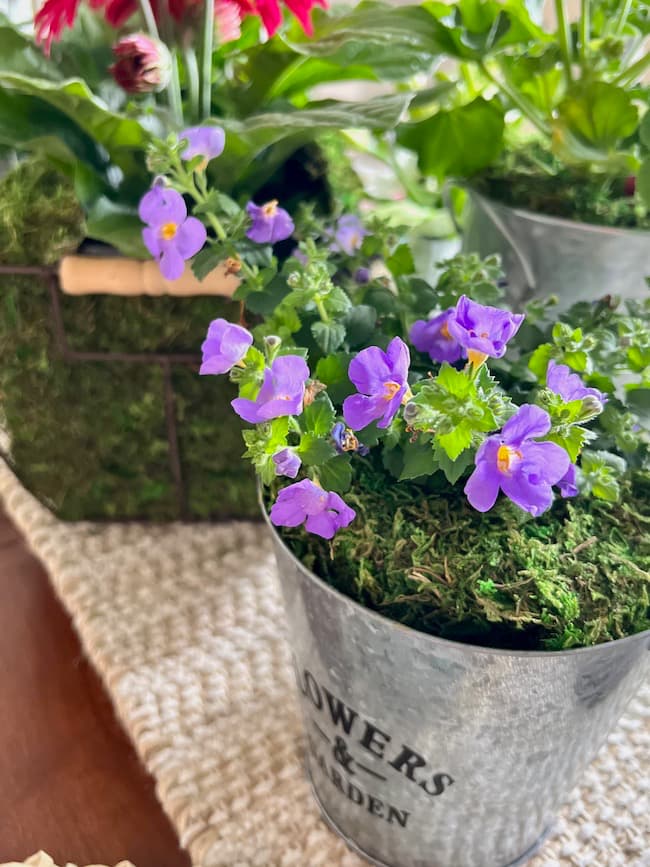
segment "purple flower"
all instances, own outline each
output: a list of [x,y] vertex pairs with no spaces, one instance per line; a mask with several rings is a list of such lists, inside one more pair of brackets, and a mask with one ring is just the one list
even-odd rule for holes
[[563,498],[573,497],[578,495],[579,491],[576,478],[577,474],[577,468],[575,464],[570,464],[564,476],[557,483],[560,493]]
[[388,345],[386,352],[375,346],[364,349],[349,363],[348,377],[360,393],[346,398],[343,404],[343,413],[346,424],[353,430],[359,430],[364,428],[376,419],[381,419],[378,423],[378,428],[386,428],[397,413],[404,398],[410,394],[407,379],[410,357],[408,347],[399,337],[395,337]]
[[346,504],[339,495],[333,492],[327,492],[309,480],[305,479],[282,489],[270,513],[270,519],[275,526],[295,527],[304,523],[306,530],[327,539],[331,539],[339,529],[347,527],[356,516],[355,511]]
[[206,238],[206,229],[199,219],[187,216],[187,209],[182,196],[175,190],[157,184],[141,198],[139,209],[140,220],[149,225],[141,231],[144,243],[153,257],[158,260],[160,269],[164,277],[169,280],[176,280],[183,274],[185,261],[197,253],[204,245]]
[[547,367],[546,384],[549,389],[560,396],[566,402],[577,400],[582,400],[587,397],[592,398],[599,402],[601,410],[607,401],[607,396],[598,389],[585,386],[581,378],[576,374],[571,372],[567,365],[558,364],[552,359]]
[[450,333],[449,328],[449,318],[454,315],[454,308],[450,308],[429,320],[419,320],[414,323],[410,331],[409,338],[414,347],[419,351],[428,353],[432,361],[453,363],[463,357],[464,349]]
[[253,342],[253,337],[246,329],[238,325],[230,323],[223,318],[219,318],[210,323],[206,339],[201,346],[203,356],[200,374],[221,374],[226,373],[243,359]]
[[569,455],[563,448],[553,442],[536,442],[533,438],[547,435],[551,426],[550,417],[546,411],[534,405],[527,404],[520,407],[514,416],[507,421],[500,434],[488,437],[478,450],[476,457],[476,468],[467,482],[464,490],[471,505],[480,512],[485,512],[492,508],[500,490],[517,505],[534,516],[540,515],[551,506],[553,499],[552,485],[558,484],[568,471],[570,463]]
[[304,266],[307,266],[309,261],[308,257],[298,246],[292,251],[291,256],[294,258],[301,264]]
[[479,304],[464,295],[459,298],[453,316],[449,317],[447,324],[450,335],[464,348],[471,363],[478,367],[487,357],[500,358],[505,354],[507,342],[515,335],[524,319],[524,314],[514,314],[509,311]]
[[302,462],[300,458],[296,453],[295,450],[287,447],[275,453],[272,457],[276,470],[276,475],[284,475],[291,478],[296,478]]
[[255,400],[237,398],[231,402],[232,407],[241,418],[250,423],[259,423],[283,416],[296,415],[302,413],[306,379],[309,377],[309,370],[303,358],[296,355],[287,355],[275,358],[270,367],[265,370],[263,383]]
[[245,235],[251,240],[257,243],[275,243],[289,238],[294,230],[294,223],[287,211],[279,207],[277,199],[260,206],[251,201],[246,206],[246,210],[252,220],[252,225]]
[[348,452],[353,452],[363,456],[369,453],[369,448],[360,442],[351,429],[346,427],[342,422],[337,422],[332,429],[331,435],[336,451],[340,454]]
[[225,132],[221,127],[205,125],[186,128],[179,133],[179,139],[185,139],[188,143],[181,155],[182,159],[188,161],[200,155],[206,164],[212,159],[221,155],[225,146]]
[[338,221],[334,236],[335,241],[331,249],[337,252],[343,252],[349,256],[351,256],[362,247],[363,239],[368,233],[357,216],[349,214],[341,216]]
[[356,270],[354,277],[355,281],[360,285],[364,285],[370,282],[371,276],[371,272],[369,268],[365,267],[361,267]]

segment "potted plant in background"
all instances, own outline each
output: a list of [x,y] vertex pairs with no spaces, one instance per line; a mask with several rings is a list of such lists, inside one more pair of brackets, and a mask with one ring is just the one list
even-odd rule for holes
[[593,0],[581,3],[578,20],[568,21],[568,4],[559,0],[552,5],[557,21],[555,30],[537,25],[529,16],[525,2],[475,4],[461,0],[449,8],[428,6],[436,17],[438,50],[457,61],[453,71],[440,74],[442,80],[452,84],[442,105],[436,105],[401,128],[398,140],[418,154],[420,167],[426,174],[461,179],[470,191],[470,206],[464,222],[464,249],[501,253],[510,285],[510,298],[520,304],[531,296],[560,292],[563,305],[605,294],[614,285],[632,297],[642,297],[650,267],[650,136],[649,91],[644,79],[650,68],[650,19],[646,2]]
[[[151,179],[145,152],[153,137],[187,132],[187,157],[198,144],[192,131],[205,128],[205,171],[192,173],[197,181],[215,183],[236,202],[306,201],[325,214],[334,201],[327,165],[315,139],[346,125],[383,129],[394,126],[411,95],[389,94],[360,104],[309,99],[310,88],[319,83],[348,78],[399,78],[411,73],[386,40],[397,9],[382,22],[382,43],[375,37],[377,68],[366,58],[352,66],[325,43],[318,59],[305,55],[302,45],[313,37],[309,2],[291,5],[297,17],[282,23],[282,6],[218,2],[214,4],[99,4],[93,13],[82,3],[47,0],[36,14],[36,32],[0,18],[0,144],[26,159],[1,182],[0,278],[5,299],[0,325],[0,370],[4,424],[10,435],[11,462],[27,486],[63,518],[152,518],[244,516],[256,511],[253,481],[241,471],[237,431],[226,412],[232,389],[226,382],[218,396],[193,374],[201,359],[195,352],[206,318],[238,318],[238,306],[214,295],[231,295],[239,279],[223,267],[200,281],[189,271],[159,273],[142,241],[137,206]],[[219,451],[200,445],[216,410],[225,421]],[[205,499],[206,483],[223,494]],[[354,46],[362,39],[358,32],[349,34]],[[381,68],[392,52],[392,67]]]
[[[382,224],[347,215],[334,226],[315,219],[297,221],[298,247],[286,262],[256,267],[242,240],[258,245],[288,233],[291,218],[281,204],[239,211],[215,190],[194,194],[179,168],[177,147],[159,141],[152,157],[160,176],[141,204],[149,228],[167,224],[169,202],[186,193],[195,217],[220,227],[194,262],[194,268],[215,267],[225,256],[240,262],[238,297],[258,323],[250,328],[218,319],[211,322],[203,349],[203,375],[229,375],[239,390],[231,408],[245,423],[246,454],[256,468],[275,543],[307,733],[309,774],[326,819],[359,851],[378,862],[406,867],[487,867],[509,864],[533,851],[567,795],[648,671],[650,624],[650,559],[647,545],[649,320],[649,302],[579,304],[556,316],[553,302],[536,301],[517,314],[502,306],[499,261],[465,254],[447,262],[436,288],[415,276],[411,249]],[[383,273],[367,268],[379,258]]]

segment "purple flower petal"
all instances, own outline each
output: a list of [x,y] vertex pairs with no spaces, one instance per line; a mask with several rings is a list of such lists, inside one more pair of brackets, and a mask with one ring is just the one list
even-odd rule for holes
[[167,223],[181,224],[187,216],[187,209],[183,197],[175,190],[158,184],[142,197],[139,207],[139,216],[142,221],[157,228]]
[[148,250],[154,258],[159,258],[162,252],[162,244],[159,230],[149,227],[145,227],[142,231],[143,240]]
[[553,504],[553,494],[551,486],[545,483],[535,483],[521,471],[510,476],[502,475],[501,480],[501,488],[506,496],[519,507],[536,517],[542,514]]
[[544,410],[536,405],[524,404],[518,410],[515,415],[510,418],[503,427],[501,436],[505,443],[516,445],[527,439],[546,435],[551,427],[551,420],[549,414]]
[[387,407],[386,401],[381,397],[356,394],[346,398],[343,403],[343,415],[346,423],[353,431],[361,430],[369,425],[376,419],[381,418],[385,414]]
[[335,242],[332,246],[333,251],[341,251],[350,256],[360,249],[362,245],[363,239],[368,233],[357,216],[349,214],[339,218],[335,234]]
[[410,360],[410,353],[408,347],[401,338],[395,337],[389,342],[386,352],[386,356],[389,362],[392,372],[391,374],[393,379],[401,384],[405,383],[408,375]]
[[186,139],[188,144],[181,154],[182,159],[188,161],[197,156],[202,156],[206,161],[221,155],[225,146],[225,131],[220,127],[207,125],[185,128],[179,135],[179,139]]
[[500,484],[500,478],[496,467],[485,461],[477,464],[475,469],[465,485],[464,491],[472,507],[481,512],[487,512],[494,506],[499,492]]
[[159,263],[162,275],[168,280],[175,280],[181,277],[185,268],[185,263],[183,258],[178,252],[174,245],[167,245],[163,250]]
[[567,498],[577,496],[579,493],[579,489],[577,485],[577,466],[571,463],[565,475],[557,483],[560,493],[563,498]]
[[272,457],[276,470],[276,475],[284,475],[292,478],[296,478],[302,462],[295,450],[287,447],[275,453]]
[[522,466],[522,470],[527,471],[529,463],[536,467],[536,476],[543,480],[550,485],[557,484],[568,471],[570,464],[570,458],[565,449],[555,443],[549,442],[533,443],[526,444],[525,455],[525,460]]
[[254,423],[270,420],[279,417],[302,413],[306,379],[309,377],[309,368],[302,357],[294,355],[278,356],[269,368],[265,370],[263,383],[255,400],[240,398],[233,400],[231,404],[236,413],[245,420]]
[[207,236],[206,228],[201,221],[193,217],[189,217],[179,226],[174,240],[177,251],[184,259],[189,259],[201,250],[206,240]]
[[444,362],[453,363],[463,357],[464,353],[463,347],[453,338],[449,331],[448,326],[449,319],[454,313],[454,307],[449,309],[427,321],[423,320],[416,321],[411,328],[409,338],[414,347],[419,351],[428,353],[432,361],[440,363]]
[[279,207],[277,201],[273,200],[260,207],[253,202],[249,202],[246,206],[246,210],[252,220],[252,224],[245,236],[256,243],[275,243],[289,238],[294,230],[294,223],[287,211]]
[[304,524],[307,531],[313,533],[326,539],[332,539],[338,528],[336,512],[325,510],[317,514],[309,516]]
[[200,370],[200,374],[222,374],[227,372],[245,356],[253,341],[252,335],[244,328],[221,318],[210,323],[206,339],[202,345],[203,360]]
[[362,350],[351,360],[348,370],[348,377],[358,390],[367,395],[383,391],[383,384],[392,378],[392,372],[385,352],[378,347],[372,346]]
[[546,383],[548,388],[560,396],[566,402],[592,397],[597,399],[603,406],[607,401],[607,395],[597,389],[585,386],[579,375],[571,372],[570,368],[566,365],[558,364],[552,359],[547,367]]
[[453,315],[448,319],[448,329],[450,334],[464,349],[492,357],[500,358],[505,354],[507,342],[515,335],[524,319],[524,314],[514,314],[510,311],[479,304],[463,295],[458,301]]
[[307,530],[328,539],[332,538],[338,529],[348,526],[357,514],[334,492],[327,492],[306,478],[300,482],[290,485],[279,492],[278,497],[270,512],[270,520],[277,526],[295,527],[304,522]]

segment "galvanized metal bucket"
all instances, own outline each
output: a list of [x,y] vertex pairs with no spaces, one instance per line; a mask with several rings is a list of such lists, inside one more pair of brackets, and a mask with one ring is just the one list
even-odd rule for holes
[[477,252],[484,256],[494,253],[500,253],[508,280],[508,300],[514,307],[519,307],[534,297],[558,296],[560,309],[565,309],[577,301],[593,301],[608,294],[631,298],[645,298],[649,292],[644,278],[650,276],[650,232],[586,224],[509,207],[469,190],[469,200],[464,221],[463,248],[464,252]]
[[353,848],[373,863],[395,867],[503,867],[523,863],[538,848],[552,820],[650,669],[650,631],[597,647],[559,652],[518,652],[494,650],[447,641],[406,628],[365,608],[326,585],[295,558],[271,527],[290,629],[300,699],[306,728],[307,767],[315,795],[325,819]]

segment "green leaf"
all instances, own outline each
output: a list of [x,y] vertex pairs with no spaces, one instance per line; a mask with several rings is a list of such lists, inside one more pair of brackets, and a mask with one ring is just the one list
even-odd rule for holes
[[396,277],[413,274],[415,269],[413,257],[410,246],[404,242],[398,246],[386,261],[386,265],[395,278]]
[[646,207],[650,209],[650,155],[641,164],[636,177],[636,190],[642,199]]
[[445,362],[442,365],[435,381],[447,392],[455,397],[466,398],[474,389],[474,385],[471,379],[463,372],[457,370]]
[[149,134],[136,119],[127,117],[113,111],[98,97],[92,93],[84,81],[75,78],[62,81],[53,81],[6,71],[0,66],[0,87],[15,93],[36,97],[62,112],[98,144],[105,148],[114,163],[128,173],[138,168],[134,158],[134,151],[141,157],[149,141]]
[[465,449],[455,460],[451,460],[446,451],[437,444],[434,449],[434,457],[439,467],[444,473],[448,481],[453,485],[461,478],[468,468],[473,466],[475,453],[472,449]]
[[646,425],[650,425],[650,388],[637,387],[626,390],[626,402],[628,406]]
[[319,481],[324,490],[331,491],[342,494],[348,491],[351,485],[352,476],[352,472],[349,455],[338,455],[319,467],[318,472]]
[[504,123],[503,109],[496,100],[488,101],[478,96],[473,102],[450,110],[441,110],[426,120],[413,124],[405,124],[398,132],[398,140],[401,145],[416,152],[419,166],[424,174],[436,176],[440,179],[451,175],[470,176],[491,164],[500,153],[503,145]]
[[196,278],[201,281],[216,268],[218,264],[226,258],[226,253],[221,245],[207,245],[192,259],[192,270]]
[[461,454],[466,449],[471,445],[472,439],[472,424],[464,420],[450,432],[442,434],[436,434],[435,439],[436,443],[443,449],[451,461],[455,461]]
[[638,110],[633,102],[632,95],[621,88],[603,81],[580,82],[574,84],[558,107],[558,126],[589,145],[604,151],[615,149],[618,143],[635,132],[638,125]]
[[650,150],[650,112],[646,111],[645,115],[644,115],[639,128],[639,135],[642,143],[646,149]]
[[125,255],[140,259],[150,259],[151,257],[142,240],[142,231],[143,225],[136,211],[116,204],[102,196],[91,206],[87,214],[86,230],[88,237],[110,244]]
[[316,322],[312,324],[311,329],[312,334],[317,344],[326,355],[336,351],[342,344],[345,338],[346,332],[345,326],[341,322],[330,321],[328,322]]
[[432,475],[439,467],[434,455],[431,443],[421,444],[416,444],[409,444],[404,448],[403,455],[403,467],[399,479],[400,481]]
[[590,438],[590,432],[585,429],[578,426],[572,426],[567,431],[562,434],[558,433],[549,434],[547,438],[550,441],[555,443],[565,449],[569,455],[572,463],[576,462],[581,452],[584,445]]
[[346,314],[344,322],[348,344],[352,347],[360,346],[367,343],[374,332],[377,320],[377,312],[374,307],[367,305],[358,305],[351,308]]
[[336,451],[333,445],[325,439],[310,433],[302,434],[300,444],[297,450],[304,464],[308,466],[320,466],[336,456]]
[[354,393],[355,389],[348,377],[348,369],[352,355],[345,353],[338,353],[318,360],[315,373],[316,378],[327,386],[328,393],[334,403],[339,404],[348,396]]
[[328,394],[320,393],[313,402],[305,407],[300,418],[301,426],[309,433],[315,436],[326,436],[330,434],[335,422],[336,414]]

